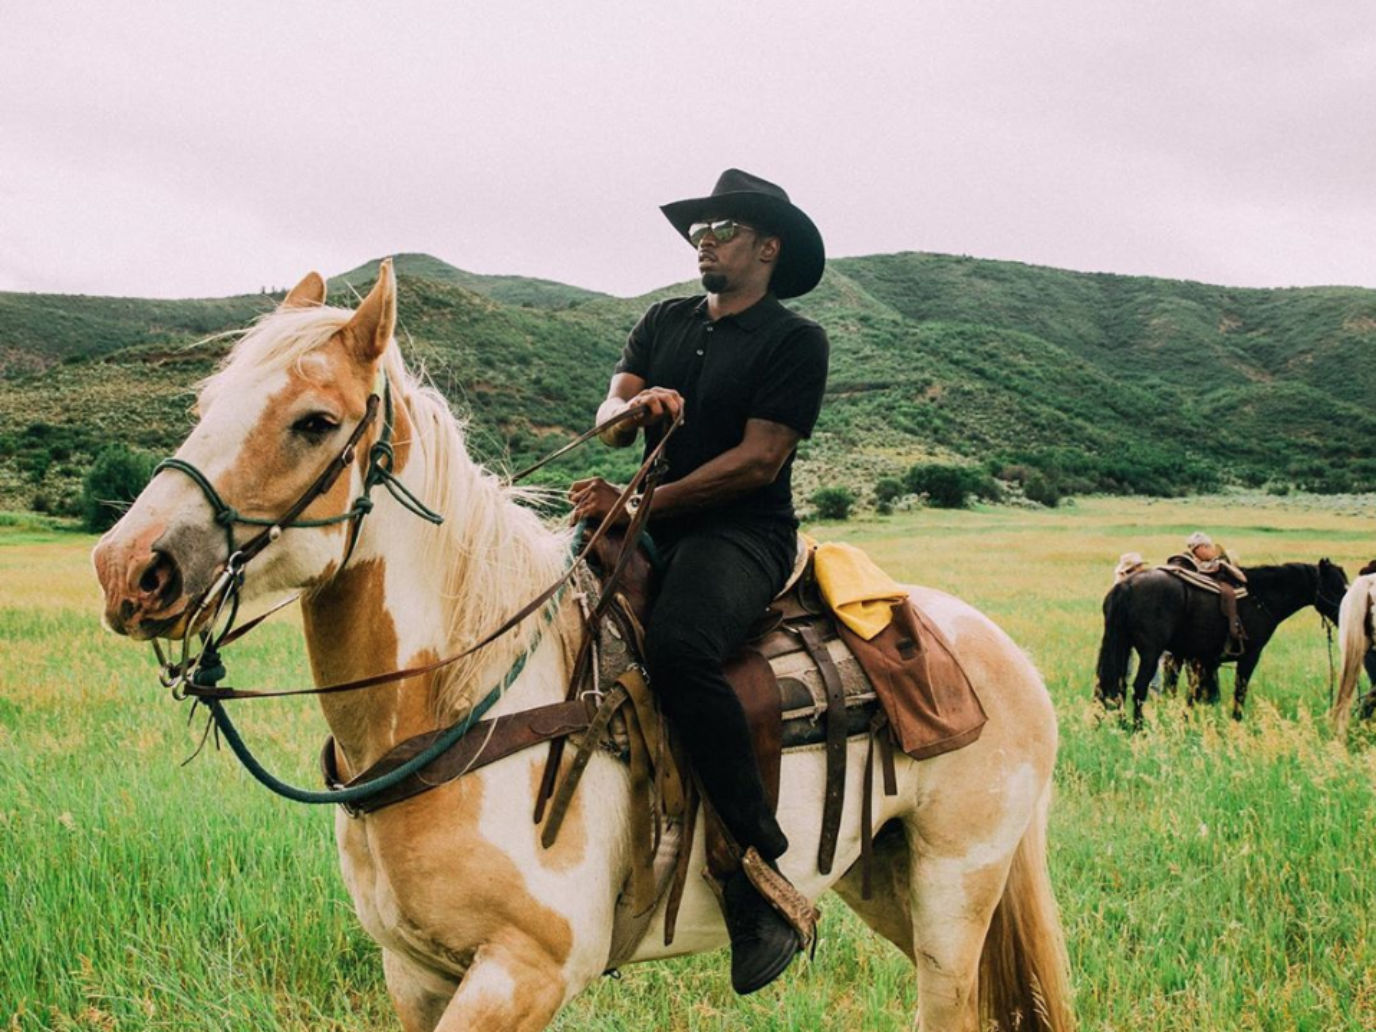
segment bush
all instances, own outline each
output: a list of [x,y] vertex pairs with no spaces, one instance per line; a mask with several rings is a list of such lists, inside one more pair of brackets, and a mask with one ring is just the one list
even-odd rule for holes
[[900,479],[892,477],[879,478],[875,485],[874,492],[876,502],[880,505],[887,505],[891,507],[894,502],[908,492],[904,484]]
[[1054,508],[1058,506],[1062,498],[1062,492],[1052,478],[1046,476],[1040,473],[1032,473],[1023,484],[1024,495],[1030,500],[1047,507]]
[[146,452],[120,444],[108,445],[100,452],[83,480],[81,500],[82,516],[86,530],[101,533],[113,526],[150,480],[157,461],[156,457]]
[[906,488],[910,493],[926,495],[929,505],[939,508],[965,508],[970,497],[988,489],[987,481],[991,482],[989,477],[975,467],[935,464],[920,464],[912,467],[904,478]]
[[820,488],[811,495],[810,500],[818,518],[833,520],[847,520],[856,498],[849,488],[832,486]]
[[875,498],[877,513],[881,515],[890,515],[894,510],[895,502],[909,492],[901,479],[890,477],[885,477],[879,479],[876,483],[873,491]]

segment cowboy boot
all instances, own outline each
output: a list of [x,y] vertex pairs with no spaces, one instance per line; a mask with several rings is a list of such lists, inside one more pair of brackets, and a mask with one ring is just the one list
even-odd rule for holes
[[[746,995],[765,987],[783,972],[803,946],[798,933],[776,908],[761,895],[743,868],[730,875],[723,888],[723,903],[732,951],[731,975],[733,988],[737,994]],[[772,861],[767,864],[777,873],[777,866]]]

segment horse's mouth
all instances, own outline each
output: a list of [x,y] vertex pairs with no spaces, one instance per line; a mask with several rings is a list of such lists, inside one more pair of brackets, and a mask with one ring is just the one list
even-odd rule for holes
[[141,610],[137,603],[126,599],[114,611],[107,611],[105,622],[111,630],[139,642],[160,639],[179,641],[204,628],[216,618],[217,606],[204,604],[205,592],[198,596],[184,597],[176,606],[153,611]]
[[113,631],[137,641],[147,641],[158,638],[176,640],[185,637],[192,608],[189,603],[174,613],[157,617],[140,617],[134,612],[123,612],[129,603],[124,603],[119,614],[107,614],[107,624]]

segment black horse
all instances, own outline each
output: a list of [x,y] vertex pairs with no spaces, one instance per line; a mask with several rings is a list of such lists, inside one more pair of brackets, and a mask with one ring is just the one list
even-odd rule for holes
[[1173,574],[1160,570],[1144,571],[1112,587],[1103,604],[1105,630],[1099,654],[1095,696],[1108,707],[1123,704],[1130,654],[1135,648],[1139,663],[1133,686],[1133,724],[1140,727],[1149,685],[1164,651],[1180,660],[1198,662],[1200,682],[1189,690],[1188,702],[1218,700],[1218,668],[1222,662],[1237,660],[1232,717],[1240,721],[1249,682],[1263,650],[1279,624],[1300,609],[1312,605],[1327,619],[1336,622],[1348,579],[1341,567],[1324,558],[1317,564],[1294,563],[1245,569],[1248,596],[1238,601],[1239,616],[1246,633],[1245,648],[1239,656],[1225,656],[1229,630],[1218,595],[1190,585]]

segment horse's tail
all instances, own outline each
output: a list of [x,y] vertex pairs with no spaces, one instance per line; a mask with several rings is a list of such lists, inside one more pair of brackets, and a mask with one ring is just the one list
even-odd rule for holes
[[1122,700],[1126,692],[1126,678],[1130,655],[1130,643],[1127,631],[1128,614],[1127,609],[1128,588],[1125,582],[1112,588],[1103,602],[1104,628],[1096,669],[1095,697],[1101,701]]
[[1343,659],[1342,671],[1339,688],[1331,713],[1335,734],[1340,738],[1345,737],[1353,698],[1366,654],[1373,645],[1370,634],[1373,593],[1376,589],[1376,576],[1358,577],[1346,594],[1341,605],[1339,621],[1339,638]]
[[1005,1029],[1023,1028],[1033,1032],[1071,1032],[1075,1027],[1065,940],[1047,868],[1046,827],[1051,792],[1048,787],[1017,849],[1004,892],[995,910],[980,960],[979,983],[981,1026]]

